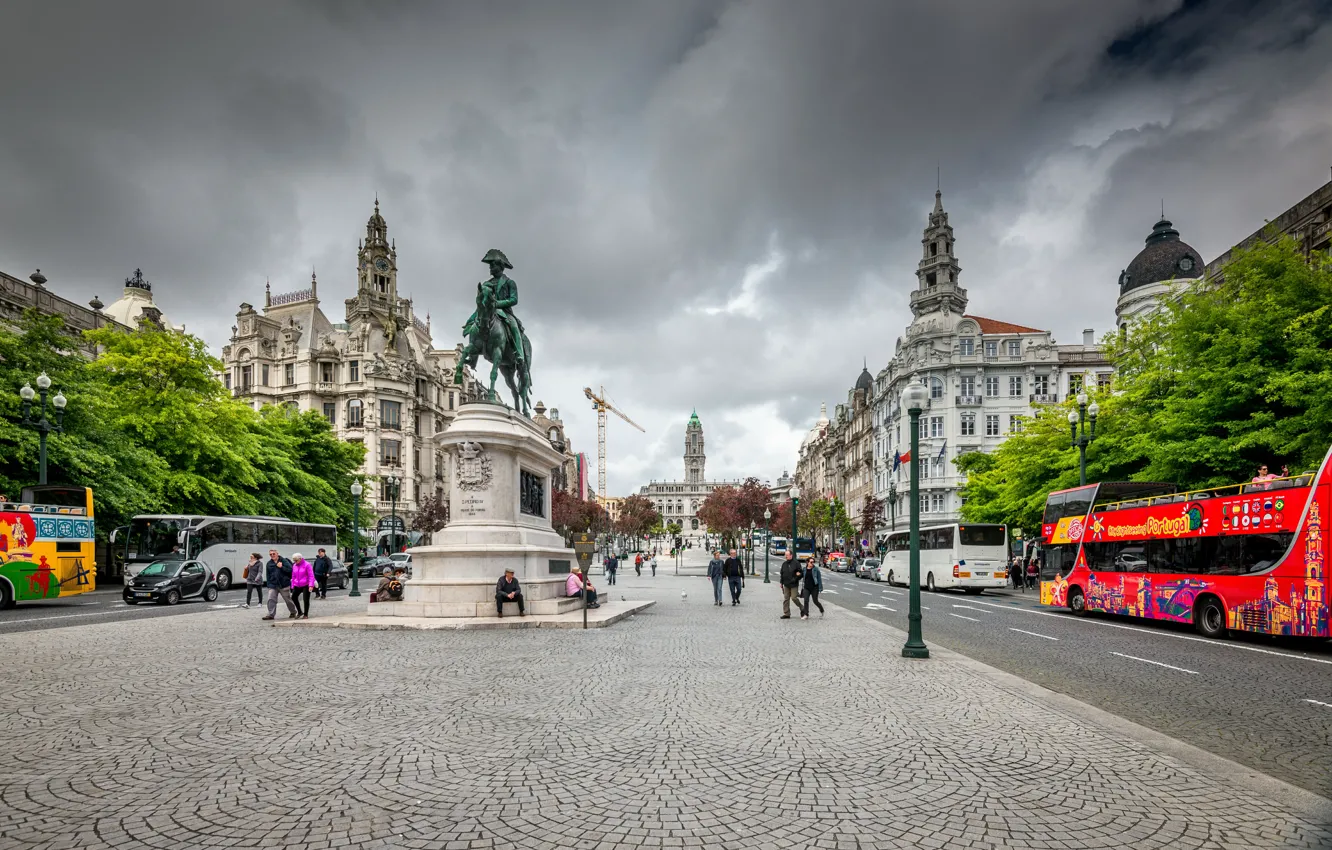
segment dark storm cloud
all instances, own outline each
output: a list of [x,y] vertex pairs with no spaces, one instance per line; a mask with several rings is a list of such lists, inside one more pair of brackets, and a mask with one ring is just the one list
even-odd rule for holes
[[220,346],[239,300],[259,303],[267,276],[276,291],[303,287],[316,266],[325,310],[335,318],[354,285],[354,251],[376,193],[399,249],[401,290],[432,316],[437,345],[453,346],[490,246],[510,254],[536,349],[536,393],[561,411],[578,448],[595,453],[595,422],[580,388],[601,386],[650,432],[645,436],[611,418],[612,491],[679,474],[684,421],[696,406],[708,430],[711,475],[778,475],[823,403],[843,401],[865,358],[877,373],[909,317],[907,302],[938,167],[974,312],[1051,328],[1062,341],[1111,324],[1116,275],[1140,246],[1162,199],[1187,240],[1210,258],[1324,180],[1329,147],[1328,0],[932,2],[519,2],[469,3],[312,0],[281,4],[7,3],[0,13],[12,73],[0,93],[7,124],[0,143],[0,268],[21,275],[40,265],[63,294],[108,297],[132,268],[143,266],[167,315]]

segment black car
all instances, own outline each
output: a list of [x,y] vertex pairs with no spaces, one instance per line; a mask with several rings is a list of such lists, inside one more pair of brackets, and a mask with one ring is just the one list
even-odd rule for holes
[[200,598],[211,603],[218,598],[218,586],[214,575],[204,563],[198,561],[158,560],[148,565],[138,573],[124,589],[123,596],[125,602],[132,605],[142,602],[154,602],[175,605],[183,599]]
[[375,556],[377,557],[362,558],[360,565],[359,575],[361,578],[381,576],[385,566],[393,570],[397,566],[391,559],[385,556]]
[[339,589],[343,589],[347,586],[349,579],[349,568],[345,565],[334,560],[327,576],[327,586]]

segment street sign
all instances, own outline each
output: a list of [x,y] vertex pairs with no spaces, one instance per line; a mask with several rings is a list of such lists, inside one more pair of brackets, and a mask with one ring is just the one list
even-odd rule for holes
[[586,574],[592,560],[595,548],[595,537],[588,533],[576,533],[574,537],[574,550],[581,569]]

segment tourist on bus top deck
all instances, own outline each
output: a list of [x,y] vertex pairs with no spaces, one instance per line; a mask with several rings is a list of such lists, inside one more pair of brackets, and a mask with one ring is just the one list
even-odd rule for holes
[[1251,483],[1258,486],[1252,488],[1256,490],[1268,490],[1272,489],[1272,481],[1289,476],[1288,467],[1283,465],[1280,476],[1269,473],[1267,464],[1261,464],[1258,469],[1258,475],[1253,478]]

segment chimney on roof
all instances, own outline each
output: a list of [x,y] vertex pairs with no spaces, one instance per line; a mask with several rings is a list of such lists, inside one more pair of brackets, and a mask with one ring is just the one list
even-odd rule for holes
[[1083,345],[1087,348],[1095,347],[1094,329],[1083,329]]

